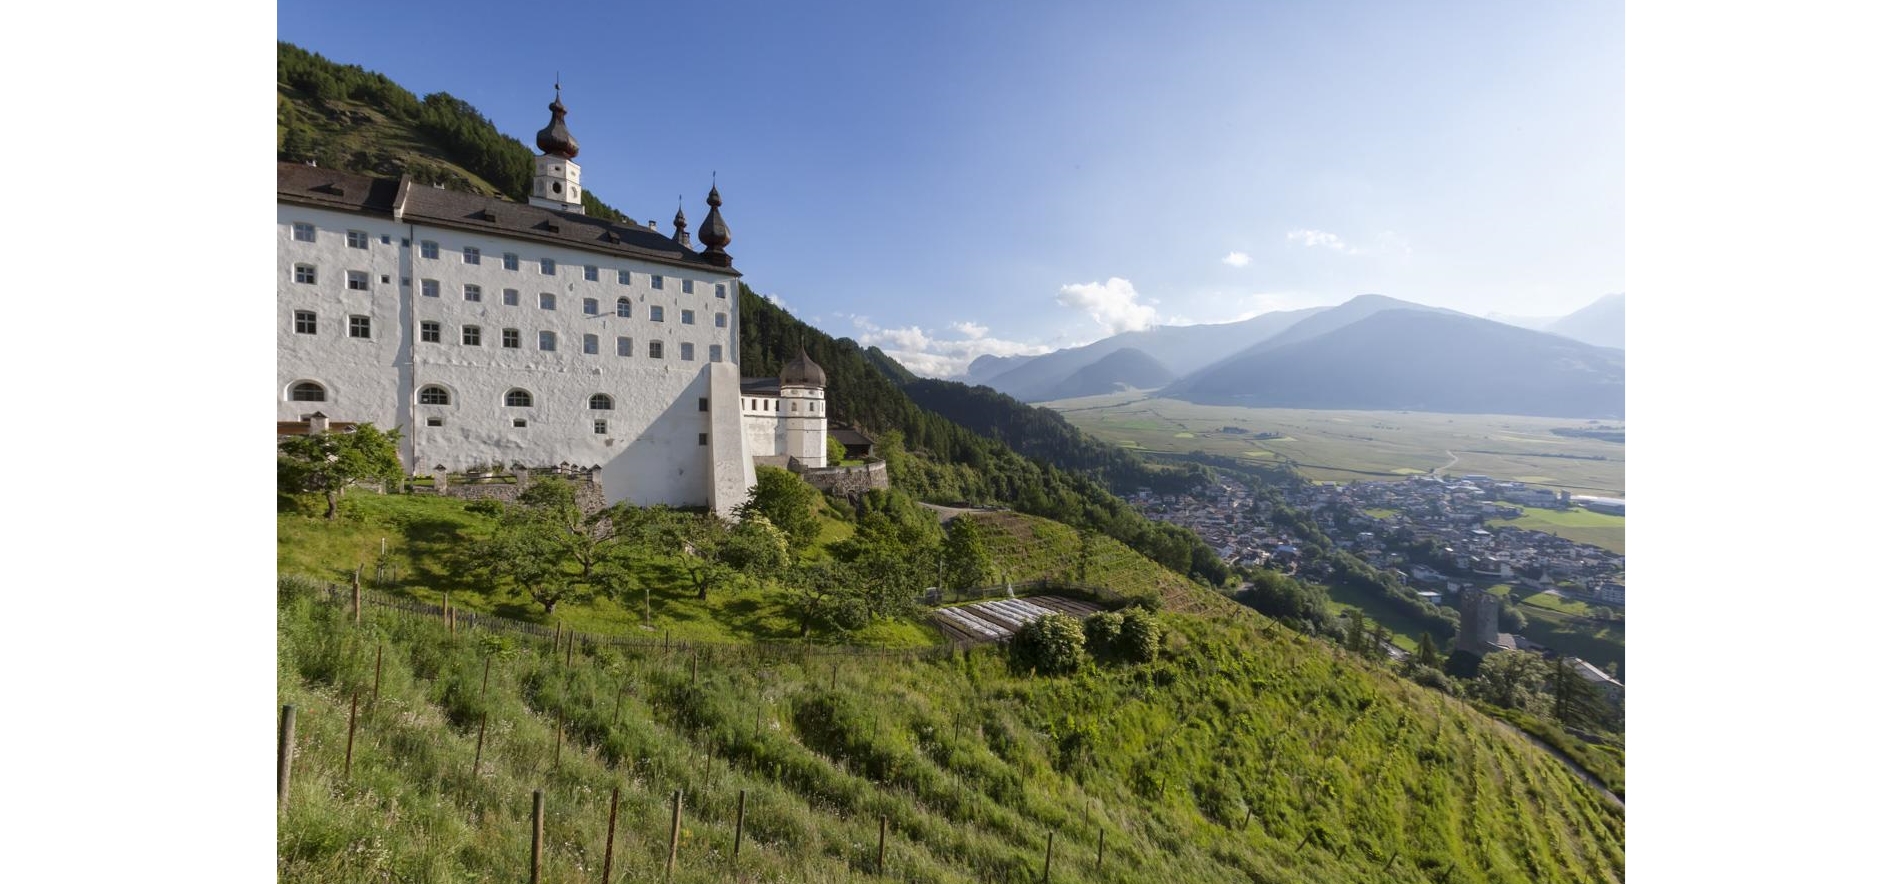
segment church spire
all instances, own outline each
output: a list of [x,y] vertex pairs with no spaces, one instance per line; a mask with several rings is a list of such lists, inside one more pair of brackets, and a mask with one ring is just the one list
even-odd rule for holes
[[579,165],[573,161],[579,152],[579,145],[565,124],[567,109],[561,100],[559,74],[556,83],[556,98],[547,106],[552,115],[549,124],[536,134],[535,145],[544,153],[535,159],[529,203],[538,207],[570,212],[583,212]]
[[730,231],[720,214],[719,207],[723,204],[716,185],[712,187],[706,200],[709,211],[698,232],[698,236],[705,248],[701,254],[710,263],[723,267],[731,266],[731,257],[725,252],[725,248],[731,241]]
[[536,145],[546,155],[560,157],[573,160],[579,153],[578,144],[565,125],[567,110],[560,97],[559,75],[555,84],[556,98],[548,105],[551,115],[550,123],[536,134]]
[[674,219],[675,235],[675,241],[681,245],[691,247],[691,240],[687,230],[688,221],[684,213],[684,204],[677,195],[677,213]]

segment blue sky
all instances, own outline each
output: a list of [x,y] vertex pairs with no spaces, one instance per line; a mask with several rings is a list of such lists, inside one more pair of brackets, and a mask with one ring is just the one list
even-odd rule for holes
[[613,4],[390,4],[333,1],[279,4],[277,36],[333,59],[382,72],[419,95],[445,90],[475,105],[507,133],[532,142],[559,69],[586,187],[627,214],[668,224],[680,195],[697,227],[710,174],[717,169],[737,265],[752,285],[826,331],[879,346],[926,374],[955,374],[976,354],[1041,352],[1152,324],[1227,321],[1270,310],[1338,303],[1366,291],[1483,315],[1559,316],[1624,287],[1624,11],[1621,3],[1117,3]]

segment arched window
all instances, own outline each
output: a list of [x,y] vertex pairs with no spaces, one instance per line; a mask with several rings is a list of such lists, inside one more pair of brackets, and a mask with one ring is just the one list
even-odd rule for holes
[[621,318],[631,318],[631,302],[629,298],[623,297],[618,299],[616,309],[616,315]]
[[602,393],[598,393],[591,396],[589,402],[589,408],[592,410],[612,410],[614,406],[613,399],[608,394]]
[[533,403],[532,395],[527,391],[520,389],[512,389],[505,394],[505,406],[514,407],[530,407]]
[[295,384],[291,390],[291,401],[327,402],[327,394],[325,388],[320,384],[313,382],[306,381]]
[[420,404],[435,405],[450,405],[451,399],[449,392],[442,387],[432,385],[422,388],[418,394],[418,400]]

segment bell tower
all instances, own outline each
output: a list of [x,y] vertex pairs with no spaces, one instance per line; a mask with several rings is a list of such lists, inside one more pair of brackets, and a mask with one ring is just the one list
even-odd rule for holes
[[566,109],[561,100],[558,79],[555,100],[550,103],[551,121],[536,136],[536,146],[544,153],[535,159],[529,203],[538,207],[578,213],[583,211],[579,165],[573,161],[579,152],[578,144],[565,125]]

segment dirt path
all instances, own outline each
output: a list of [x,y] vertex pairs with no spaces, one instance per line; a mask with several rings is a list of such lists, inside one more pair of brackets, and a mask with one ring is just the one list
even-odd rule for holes
[[1495,719],[1490,719],[1498,726],[1505,730],[1519,735],[1525,738],[1533,745],[1556,759],[1576,775],[1618,806],[1623,811],[1625,807],[1623,800],[1617,795],[1609,790],[1598,778],[1579,766],[1562,753],[1538,737],[1512,724]]
[[1458,462],[1459,458],[1450,450],[1444,450],[1450,459],[1448,463],[1431,471],[1429,475],[1439,474],[1443,471],[1450,470]]

